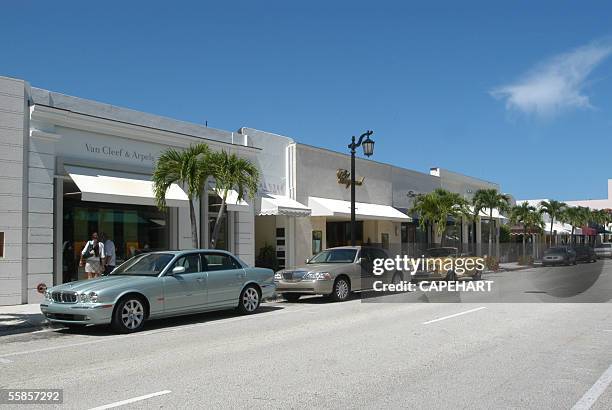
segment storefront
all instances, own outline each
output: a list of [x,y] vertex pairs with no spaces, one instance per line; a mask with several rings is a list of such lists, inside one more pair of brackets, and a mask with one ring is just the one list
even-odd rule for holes
[[[92,233],[104,234],[115,244],[117,264],[138,253],[166,249],[187,249],[192,247],[188,196],[180,186],[173,184],[166,194],[167,209],[157,209],[153,194],[151,177],[156,160],[161,152],[170,147],[181,149],[196,143],[205,143],[213,150],[227,150],[254,162],[260,150],[249,144],[241,134],[207,128],[30,87],[24,81],[0,78],[0,104],[17,101],[12,118],[2,118],[0,138],[7,139],[7,124],[15,140],[16,152],[1,151],[0,166],[10,165],[2,182],[3,206],[0,212],[0,229],[5,242],[0,260],[0,304],[34,303],[41,300],[40,288],[84,278],[83,267],[79,266],[80,253]],[[230,194],[227,210],[222,216],[222,227],[216,247],[232,251],[247,263],[254,264],[254,207]],[[194,202],[201,246],[206,247],[219,210],[221,198],[210,180],[200,198]],[[9,153],[13,158],[4,158]]]

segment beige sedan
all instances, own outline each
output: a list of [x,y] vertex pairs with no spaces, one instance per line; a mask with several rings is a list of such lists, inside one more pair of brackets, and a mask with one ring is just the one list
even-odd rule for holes
[[356,246],[331,248],[323,251],[306,261],[306,264],[292,269],[281,270],[275,274],[276,292],[281,294],[287,301],[295,302],[303,295],[322,295],[329,296],[335,301],[343,301],[349,298],[352,291],[371,290],[375,279],[394,283],[398,283],[403,280],[402,272],[392,272],[379,277],[373,275],[373,264],[375,259],[386,259],[390,257],[384,250],[377,248]]

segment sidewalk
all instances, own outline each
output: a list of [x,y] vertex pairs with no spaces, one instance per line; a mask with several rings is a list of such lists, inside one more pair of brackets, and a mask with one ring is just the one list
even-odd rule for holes
[[48,323],[42,314],[40,310],[39,304],[26,304],[22,305],[0,306],[0,336],[10,334],[25,332],[30,332],[47,328],[48,327]]

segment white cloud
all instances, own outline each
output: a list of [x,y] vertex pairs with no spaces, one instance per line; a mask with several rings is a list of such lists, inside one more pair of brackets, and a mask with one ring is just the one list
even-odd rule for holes
[[529,114],[545,117],[552,116],[566,109],[581,108],[591,108],[589,97],[583,93],[583,89],[587,78],[594,68],[612,53],[612,45],[609,41],[605,43],[595,43],[578,48],[570,52],[561,54],[539,64],[514,83],[497,87],[491,91],[491,95],[497,98],[505,100],[507,109],[514,109]]

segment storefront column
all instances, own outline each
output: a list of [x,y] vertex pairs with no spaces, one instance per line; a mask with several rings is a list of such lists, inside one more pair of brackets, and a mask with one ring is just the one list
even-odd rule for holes
[[[54,240],[61,234],[62,222],[57,220],[58,212],[60,219],[63,214],[60,204],[59,211],[55,206],[57,195],[63,195],[62,189],[58,192],[54,185],[61,185],[61,180],[55,183],[55,146],[61,137],[56,134],[32,130],[30,137],[29,150],[28,179],[28,199],[29,203],[28,212],[29,217],[28,236],[27,303],[40,303],[43,299],[43,295],[37,291],[37,285],[43,285],[50,287],[57,282],[57,273],[55,279],[53,273],[59,264],[59,275],[62,271],[61,258],[54,254]],[[62,249],[62,242],[57,242],[57,248]],[[54,256],[57,260],[54,265]],[[54,235],[54,224],[56,228]]]

